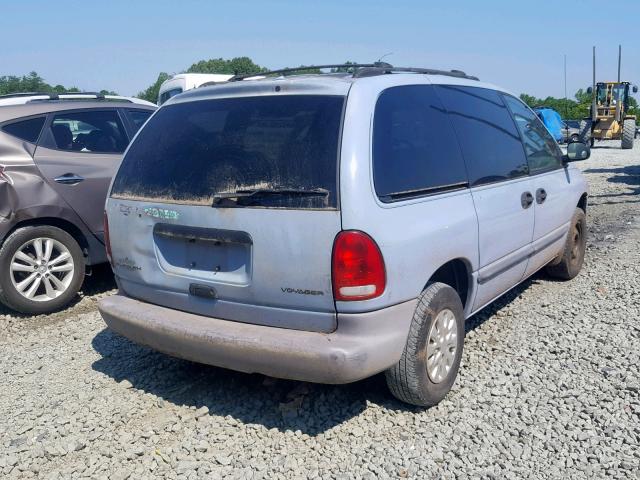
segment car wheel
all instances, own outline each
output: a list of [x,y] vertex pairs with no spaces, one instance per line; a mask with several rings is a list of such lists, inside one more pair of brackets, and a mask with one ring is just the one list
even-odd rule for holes
[[456,378],[461,359],[465,332],[463,306],[458,294],[452,287],[442,283],[432,283],[421,294],[414,314],[406,344],[400,360],[397,364],[386,371],[386,380],[392,394],[401,401],[418,406],[432,406],[441,401],[451,389]]
[[576,277],[583,266],[586,248],[586,242],[587,228],[585,212],[581,209],[577,208],[573,216],[570,228],[567,237],[564,248],[560,255],[546,267],[546,271],[550,276],[564,280],[570,280]]
[[80,247],[73,237],[61,229],[50,226],[32,226],[18,229],[7,238],[0,249],[0,301],[13,310],[27,314],[39,314],[52,312],[68,304],[81,287],[85,271],[84,257]]

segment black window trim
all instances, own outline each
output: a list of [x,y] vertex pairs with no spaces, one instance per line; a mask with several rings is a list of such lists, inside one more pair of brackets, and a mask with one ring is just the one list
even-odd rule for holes
[[[465,170],[466,182],[460,182],[447,185],[410,190],[402,192],[394,192],[393,194],[379,195],[375,187],[373,154],[374,146],[374,132],[375,110],[379,100],[383,93],[393,88],[413,86],[433,86],[436,84],[426,83],[412,83],[393,85],[384,88],[378,92],[373,107],[370,124],[369,144],[370,184],[376,199],[384,205],[396,204],[402,202],[410,202],[415,200],[424,199],[455,192],[460,192],[471,188],[468,178],[468,170],[455,129],[452,123],[449,121]],[[440,97],[434,89],[434,93],[438,99],[442,103]],[[443,104],[444,110],[448,112]]]
[[[12,137],[28,143],[34,145],[38,145],[41,138],[47,127],[48,117],[47,119],[48,113],[40,113],[21,117],[17,117],[0,123],[0,130],[4,133]],[[15,135],[9,132],[4,130],[5,126],[37,118],[44,118],[44,122],[37,139],[33,142],[26,140]]]
[[[109,107],[101,106],[98,108],[84,108],[68,109],[48,112],[48,116],[40,136],[38,146],[51,150],[76,154],[107,155],[118,155],[122,156],[131,141],[132,137],[127,129],[125,121],[119,107]],[[87,152],[67,150],[58,148],[52,133],[51,128],[55,116],[62,114],[88,112],[96,112],[100,112],[109,111],[107,112],[115,111],[121,123],[124,130],[127,142],[125,148],[122,152],[99,152],[85,151]]]
[[470,188],[469,185],[469,181],[465,182],[460,182],[452,184],[411,190],[384,195],[380,195],[376,194],[379,200],[385,204],[394,203],[407,200],[411,200],[430,197],[440,194],[465,190]]
[[[515,116],[505,97],[509,97],[514,99],[519,102],[537,118],[540,119],[535,112],[519,98],[505,92],[498,91],[499,95],[503,98],[503,101],[509,112],[518,132],[523,150],[525,154],[525,158],[527,159],[528,171],[528,176],[533,177],[562,169],[566,169],[567,165],[563,163],[560,156],[558,157],[559,165],[554,167],[549,167],[532,172],[531,166],[529,160],[522,135],[516,121]],[[553,141],[557,143],[551,134],[549,134]]]

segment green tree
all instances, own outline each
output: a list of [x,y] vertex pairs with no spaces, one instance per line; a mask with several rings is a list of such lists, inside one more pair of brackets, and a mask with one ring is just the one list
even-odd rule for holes
[[211,73],[239,75],[249,75],[251,74],[265,72],[267,69],[255,63],[248,57],[238,57],[228,60],[221,58],[217,58],[206,60],[202,60],[193,64],[187,69],[187,73]]
[[[347,66],[343,67],[332,68],[330,73],[353,73],[354,68],[350,67],[345,67]],[[345,65],[353,65],[357,64],[357,62],[349,61],[344,62]]]
[[146,89],[138,93],[136,97],[155,103],[157,102],[160,87],[163,82],[170,78],[170,75],[162,71],[158,76],[154,84],[153,84]]
[[80,90],[75,87],[68,88],[58,84],[54,86],[46,83],[34,70],[27,75],[19,76],[0,76],[0,95],[19,93],[35,92],[50,93],[77,92]]

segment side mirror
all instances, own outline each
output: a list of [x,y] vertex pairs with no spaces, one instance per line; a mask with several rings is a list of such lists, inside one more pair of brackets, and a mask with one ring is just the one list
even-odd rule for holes
[[593,92],[593,91],[592,87],[588,87],[586,91],[587,93],[587,94],[591,95]]
[[638,87],[637,85],[633,85],[632,89],[633,93],[637,93],[638,91]]
[[585,160],[590,157],[590,147],[582,142],[572,142],[567,145],[567,154],[563,158],[563,162],[566,163]]

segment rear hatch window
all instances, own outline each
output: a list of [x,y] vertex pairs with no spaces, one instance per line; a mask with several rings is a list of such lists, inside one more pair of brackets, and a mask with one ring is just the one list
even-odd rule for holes
[[180,103],[163,107],[149,120],[129,149],[114,181],[111,196],[123,199],[210,206],[218,208],[261,207],[295,209],[337,209],[337,162],[344,96],[312,95],[274,95],[254,97],[228,98]]

